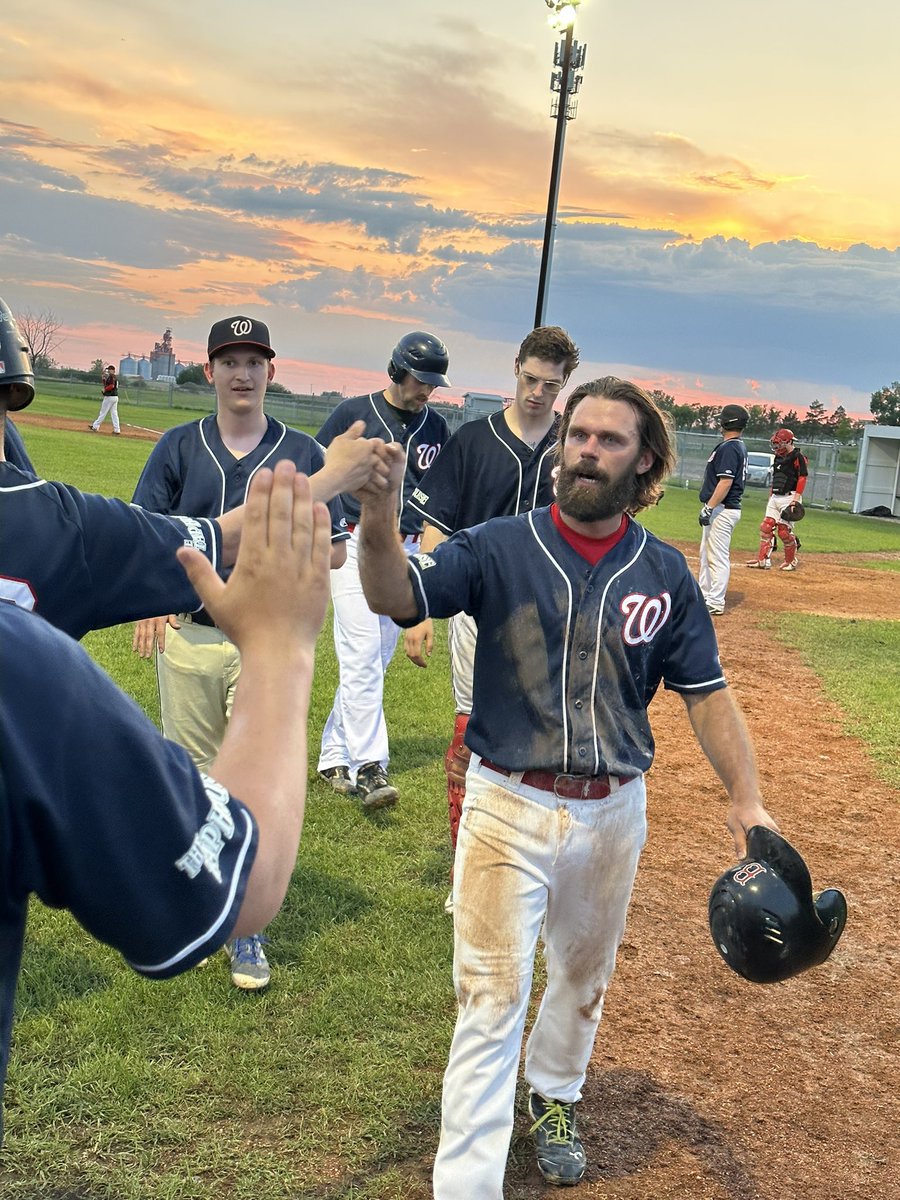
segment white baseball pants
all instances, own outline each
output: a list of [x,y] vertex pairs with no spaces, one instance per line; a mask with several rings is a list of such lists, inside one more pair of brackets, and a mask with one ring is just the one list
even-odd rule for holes
[[625,921],[640,854],[646,837],[646,789],[641,776],[601,800],[566,801],[488,770],[474,754],[469,769],[454,872],[454,980],[459,1007],[443,1088],[441,1136],[433,1174],[435,1200],[500,1200],[513,1123],[517,1072],[538,940],[542,929],[548,981],[525,1051],[525,1079],[529,1086],[546,1097],[567,1102],[579,1101]]
[[718,505],[713,509],[710,526],[702,527],[700,547],[698,580],[701,591],[708,606],[723,609],[731,570],[730,555],[730,545],[734,529],[741,516],[741,510]]
[[448,620],[448,646],[451,670],[451,675],[455,704],[455,712],[462,714],[471,714],[473,701],[473,684],[474,658],[477,635],[477,626],[474,618],[462,611]]
[[107,415],[109,415],[115,432],[120,432],[120,426],[117,408],[118,402],[118,397],[104,397],[102,401],[100,411],[92,426],[95,430],[99,429]]
[[[330,572],[334,640],[339,670],[339,682],[332,709],[323,730],[318,767],[319,771],[340,765],[347,766],[353,783],[360,766],[377,761],[387,768],[389,757],[388,737],[383,708],[384,677],[397,643],[400,629],[390,618],[372,613],[365,599],[359,574],[358,557],[358,531],[354,531],[346,544],[347,554],[344,566]],[[404,540],[405,553],[411,554],[419,550],[419,538]]]

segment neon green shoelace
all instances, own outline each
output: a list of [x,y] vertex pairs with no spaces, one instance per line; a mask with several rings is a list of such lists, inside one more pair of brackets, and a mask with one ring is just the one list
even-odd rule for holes
[[531,1126],[530,1133],[536,1132],[539,1127],[546,1124],[548,1128],[548,1141],[552,1144],[568,1144],[572,1139],[567,1106],[561,1103],[556,1102],[547,1104],[544,1114]]

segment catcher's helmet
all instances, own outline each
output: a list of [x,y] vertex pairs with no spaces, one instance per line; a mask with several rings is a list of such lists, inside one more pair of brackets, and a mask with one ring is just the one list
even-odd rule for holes
[[763,826],[754,826],[747,835],[747,855],[740,864],[723,873],[713,886],[708,903],[710,931],[717,948],[730,967],[752,983],[779,982],[825,961],[834,948],[846,924],[847,906],[844,894],[833,888],[813,896],[810,873],[801,855],[782,836]]
[[6,303],[0,298],[0,387],[7,384],[19,384],[26,394],[27,398],[9,399],[6,406],[10,411],[19,411],[32,402],[35,393],[33,371],[28,343],[21,334],[10,310]]
[[788,452],[789,448],[796,440],[793,432],[787,428],[781,428],[774,433],[770,442],[773,452],[777,455],[782,455]]
[[412,375],[421,382],[436,387],[446,387],[451,385],[446,375],[449,364],[449,357],[447,349],[443,342],[434,335],[426,332],[416,331],[403,336],[393,350],[387,370],[392,381],[400,383],[407,373]]
[[749,413],[743,406],[735,404],[728,404],[722,408],[719,420],[720,427],[724,430],[743,430],[749,422]]
[[780,515],[783,520],[793,523],[800,521],[805,515],[805,509],[801,502],[797,501],[793,501],[782,509]]

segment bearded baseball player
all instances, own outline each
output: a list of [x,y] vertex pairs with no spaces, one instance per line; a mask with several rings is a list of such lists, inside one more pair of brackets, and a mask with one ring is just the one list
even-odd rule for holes
[[723,676],[710,614],[682,555],[644,530],[630,515],[654,502],[675,460],[666,418],[643,390],[611,376],[575,388],[565,406],[559,433],[557,502],[524,515],[496,519],[458,533],[428,553],[405,558],[394,534],[402,463],[392,451],[394,494],[363,491],[361,573],[370,606],[406,625],[466,611],[477,620],[473,708],[465,736],[471,755],[457,849],[454,883],[454,978],[459,1008],[444,1084],[441,1137],[434,1168],[435,1200],[500,1200],[513,1121],[516,1078],[538,937],[544,937],[547,985],[524,1055],[531,1125],[541,1174],[553,1185],[575,1184],[586,1171],[575,1115],[615,960],[646,829],[644,776],[654,758],[647,708],[660,683],[682,695],[694,732],[731,798],[726,820],[740,858],[749,827],[775,824],[763,805],[753,749],[742,717]]
[[136,704],[121,692],[76,643],[30,612],[0,602],[0,1094],[6,1076],[15,991],[31,892],[49,906],[68,909],[94,937],[118,949],[137,972],[160,980],[185,971],[233,936],[259,929],[277,913],[293,872],[303,819],[307,775],[306,728],[316,640],[328,599],[329,514],[323,505],[312,505],[309,483],[286,462],[257,475],[249,499],[244,543],[235,571],[225,585],[197,550],[180,550],[181,560],[206,607],[245,653],[232,724],[209,774],[200,774],[183,748],[164,740]]
[[[345,565],[332,576],[334,640],[339,669],[339,685],[322,736],[318,772],[338,794],[357,795],[364,809],[390,808],[398,801],[398,789],[388,780],[389,744],[383,705],[384,678],[400,633],[394,621],[373,614],[364,597],[358,571],[359,503],[352,494],[342,496],[350,534]],[[404,456],[403,499],[394,533],[407,555],[419,548],[423,523],[421,513],[410,506],[411,495],[449,437],[446,420],[427,406],[434,389],[451,385],[447,375],[449,356],[444,343],[431,333],[416,331],[403,336],[393,350],[387,371],[391,383],[384,391],[348,399],[337,406],[316,436],[324,447],[356,421],[362,421],[366,435],[397,446]]]
[[723,408],[719,418],[723,439],[714,449],[707,462],[700,490],[701,509],[698,520],[702,530],[699,558],[699,585],[710,613],[721,616],[725,610],[725,599],[731,570],[730,547],[733,532],[741,516],[741,500],[745,485],[747,451],[741,435],[749,420],[749,412],[741,405],[731,404]]
[[[409,506],[425,519],[420,551],[427,553],[460,529],[469,528],[493,517],[520,514],[551,504],[559,418],[553,404],[579,362],[579,351],[566,332],[558,327],[538,327],[530,332],[520,345],[514,364],[516,388],[512,405],[479,421],[467,422],[453,435],[409,499]],[[464,739],[472,703],[472,681],[477,630],[474,620],[466,613],[458,613],[448,622],[448,641],[456,715],[453,736],[445,758],[451,845],[455,851],[470,753]],[[418,667],[426,667],[433,648],[433,622],[429,619],[405,633],[406,654]],[[452,894],[445,903],[445,909],[452,912]]]
[[784,561],[779,569],[783,571],[796,571],[799,566],[798,550],[799,543],[793,524],[804,515],[802,495],[808,480],[808,460],[797,448],[793,432],[785,426],[774,433],[770,443],[774,456],[772,487],[763,521],[760,526],[761,540],[757,558],[745,564],[751,569],[771,570],[771,556],[776,537],[780,537],[784,548]]

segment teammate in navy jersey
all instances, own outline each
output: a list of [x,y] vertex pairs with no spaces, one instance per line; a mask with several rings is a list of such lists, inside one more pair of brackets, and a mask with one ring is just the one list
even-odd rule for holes
[[[554,409],[555,400],[580,361],[578,349],[563,329],[551,326],[534,328],[521,343],[514,364],[516,384],[514,401],[505,409],[486,418],[464,424],[451,438],[409,499],[409,506],[425,518],[420,551],[427,553],[458,530],[473,526],[493,517],[527,512],[550,504],[553,498],[553,474],[559,415]],[[465,788],[465,779],[470,753],[465,744],[465,732],[472,706],[472,677],[477,629],[473,618],[460,612],[448,622],[448,642],[456,715],[452,739],[445,758],[451,843],[454,853]],[[433,648],[433,622],[429,619],[406,632],[404,643],[407,655],[417,666],[426,667]],[[445,903],[445,909],[452,912],[452,893]]]
[[644,390],[612,376],[576,387],[567,401],[559,433],[557,503],[527,514],[496,519],[456,534],[433,551],[405,560],[393,537],[400,467],[390,446],[394,495],[363,490],[361,574],[370,605],[405,625],[466,610],[478,621],[473,708],[465,738],[472,751],[457,849],[454,884],[454,979],[460,1008],[444,1082],[441,1139],[434,1167],[434,1200],[499,1200],[512,1127],[517,1070],[538,937],[544,936],[547,986],[527,1045],[525,1071],[540,1171],[551,1184],[575,1184],[586,1167],[575,1118],[646,832],[644,777],[655,751],[646,710],[660,683],[682,695],[695,735],[731,798],[726,820],[740,857],[749,827],[775,824],[763,805],[754,753],[742,716],[723,676],[710,615],[682,554],[649,534],[630,516],[655,501],[675,459],[666,419]]
[[163,739],[154,726],[73,641],[34,615],[0,602],[0,1093],[6,1076],[15,989],[21,959],[29,895],[34,893],[50,906],[67,908],[91,934],[119,950],[134,969],[152,978],[167,978],[191,967],[230,937],[260,928],[278,912],[292,874],[303,820],[307,773],[307,717],[316,639],[326,610],[330,522],[325,506],[311,504],[309,483],[285,462],[258,474],[250,493],[243,549],[227,585],[197,551],[178,551],[204,604],[245,653],[233,722],[208,775],[199,774],[185,750]]
[[708,459],[700,490],[701,508],[699,522],[702,530],[699,559],[699,585],[710,613],[717,616],[724,613],[727,588],[730,576],[730,545],[734,529],[741,517],[741,500],[745,486],[747,451],[741,435],[749,420],[749,412],[740,405],[730,404],[723,407],[719,420],[723,437]]
[[[216,388],[216,413],[167,431],[152,450],[135,489],[133,501],[146,509],[171,515],[189,513],[217,516],[242,504],[253,476],[260,468],[285,458],[310,477],[323,467],[325,455],[314,439],[267,416],[263,408],[266,389],[275,372],[269,330],[264,323],[243,315],[217,321],[210,330],[205,375]],[[216,755],[228,724],[241,667],[239,650],[208,613],[201,611],[179,613],[140,623],[135,630],[134,649],[144,657],[151,657],[155,642],[162,733],[186,748],[200,770],[207,770]],[[268,985],[271,976],[260,933],[228,943],[232,980],[237,987],[254,990]],[[333,527],[332,569],[344,563],[347,533],[340,499],[330,501]]]
[[[332,576],[335,646],[339,669],[339,681],[333,707],[324,728],[318,765],[319,772],[337,793],[359,796],[363,807],[370,809],[393,806],[398,800],[397,788],[388,780],[389,745],[383,706],[384,677],[400,633],[394,621],[371,613],[362,591],[357,561],[359,502],[350,494],[342,496],[350,534],[346,564]],[[402,502],[394,530],[408,554],[419,547],[423,516],[409,503],[413,492],[449,437],[447,422],[426,404],[436,387],[449,386],[447,374],[449,359],[445,345],[433,334],[418,331],[403,336],[394,349],[387,369],[391,384],[383,391],[349,399],[336,406],[316,436],[324,447],[357,420],[364,421],[366,434],[397,446],[403,458]]]
[[87,494],[65,484],[44,481],[35,474],[21,439],[6,414],[26,408],[34,399],[34,379],[27,346],[6,304],[0,299],[0,521],[0,598],[34,611],[77,639],[90,630],[135,619],[175,600],[187,608],[198,607],[199,599],[174,554],[181,545],[191,546],[203,552],[215,566],[234,563],[243,519],[243,510],[219,522],[182,518],[174,519],[146,513],[119,500]]

